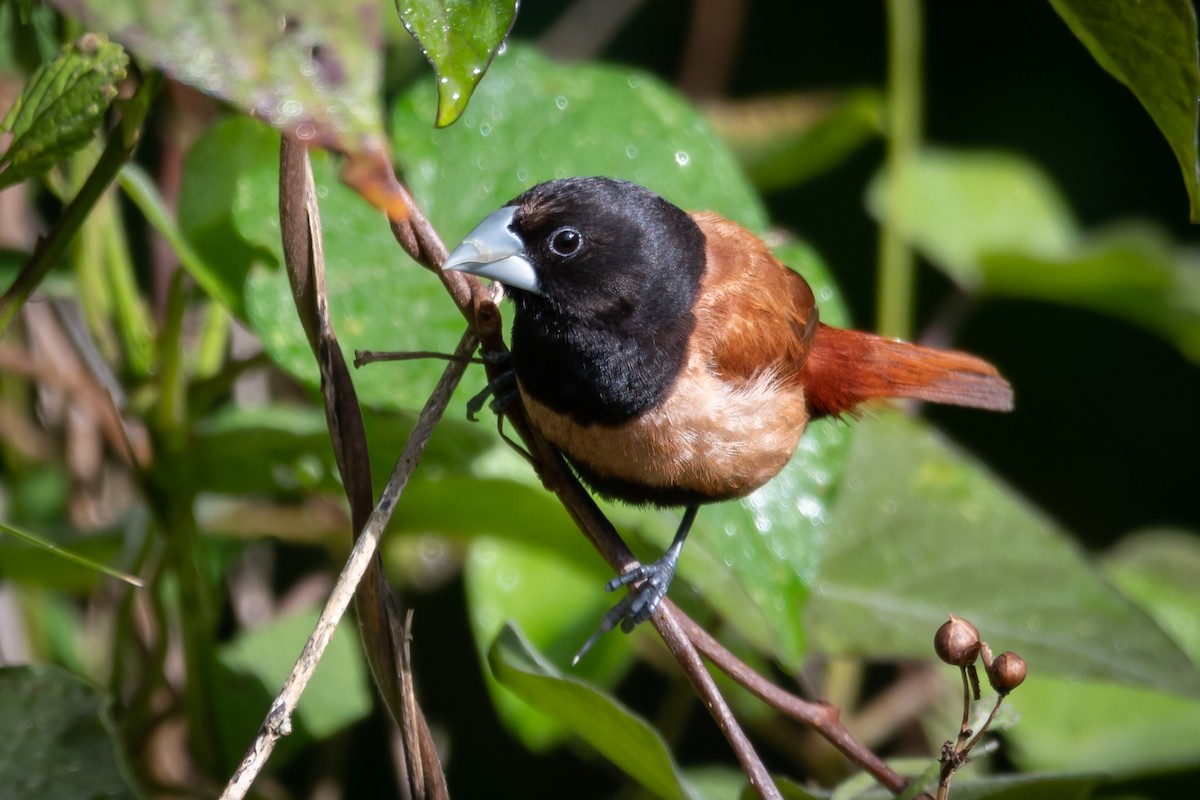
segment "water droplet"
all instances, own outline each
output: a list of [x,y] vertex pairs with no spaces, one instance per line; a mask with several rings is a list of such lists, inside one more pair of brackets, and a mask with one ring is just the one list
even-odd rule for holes
[[510,591],[516,588],[520,583],[520,573],[512,568],[500,570],[497,575],[497,581],[500,587],[505,590]]
[[558,109],[562,110],[566,109],[568,105],[568,101],[567,97],[561,95],[555,98],[555,103]]
[[316,193],[317,197],[321,199],[325,198],[328,194],[328,187],[322,185],[316,187]]
[[444,85],[449,83],[449,78],[445,76],[444,76],[440,78],[439,82]]
[[640,85],[640,78],[635,75],[628,77],[627,82],[630,88],[637,89]]
[[527,169],[523,168],[518,168],[516,172],[517,180],[522,183],[525,183],[529,178],[529,174]]
[[479,127],[479,131],[482,136],[486,137],[490,135],[492,128],[490,124],[486,123],[482,123]]
[[482,68],[478,66],[477,66],[472,69],[472,74],[477,76],[482,74]]
[[496,52],[497,56],[503,55],[506,51],[507,47],[507,41],[503,41],[500,45]]
[[639,152],[637,147],[633,145],[628,145],[625,151],[628,158],[632,159],[636,158]]
[[461,93],[456,91],[452,93],[451,98],[452,100],[457,101],[461,98]]
[[688,163],[690,158],[688,152],[680,150],[675,153],[675,159],[678,165],[682,166],[686,166]]
[[733,567],[736,561],[730,556],[728,556],[724,558],[725,567]]

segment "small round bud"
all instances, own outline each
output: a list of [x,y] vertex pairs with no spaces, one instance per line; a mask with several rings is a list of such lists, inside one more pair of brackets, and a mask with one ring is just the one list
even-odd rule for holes
[[975,662],[979,652],[980,643],[978,630],[970,621],[952,616],[940,627],[935,635],[934,643],[935,651],[939,658],[946,663],[961,667],[966,667]]
[[1012,652],[1004,652],[995,658],[987,671],[991,685],[1000,695],[1006,695],[1020,685],[1025,679],[1027,675],[1027,668],[1023,658]]

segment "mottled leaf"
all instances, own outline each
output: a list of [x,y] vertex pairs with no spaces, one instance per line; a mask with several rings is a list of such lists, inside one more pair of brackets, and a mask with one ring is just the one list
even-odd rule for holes
[[55,164],[81,149],[92,139],[111,100],[116,96],[118,83],[125,78],[128,57],[120,46],[94,34],[89,34],[66,46],[55,60],[39,68],[30,79],[0,125],[0,143],[6,143],[5,151],[0,157],[0,189],[45,172]]
[[216,96],[306,141],[346,152],[379,150],[382,132],[378,103],[381,63],[378,3],[367,0],[344,0],[337,2],[289,0],[261,3],[250,0],[52,0],[55,6],[110,34],[133,53],[157,65],[170,76],[205,93]]
[[403,23],[435,70],[438,98],[436,127],[445,127],[456,121],[466,107],[474,90],[503,44],[516,17],[519,0],[395,0],[397,9]]

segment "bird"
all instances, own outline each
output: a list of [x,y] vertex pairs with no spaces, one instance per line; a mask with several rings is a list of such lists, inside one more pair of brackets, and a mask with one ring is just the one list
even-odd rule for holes
[[992,364],[968,353],[924,347],[866,332],[822,324],[813,291],[803,276],[778,261],[758,235],[711,211],[687,213],[644,186],[601,176],[555,179],[532,187],[481,221],[450,254],[441,267],[499,281],[514,305],[510,350],[515,387],[531,425],[562,452],[583,482],[599,495],[631,504],[686,509],[672,542],[660,559],[634,567],[606,584],[608,591],[629,587],[627,596],[610,610],[574,661],[618,622],[626,633],[651,616],[668,592],[681,551],[701,505],[747,496],[775,476],[790,460],[809,421],[819,418],[852,416],[874,400],[904,398],[997,411],[1013,409],[1013,390]]

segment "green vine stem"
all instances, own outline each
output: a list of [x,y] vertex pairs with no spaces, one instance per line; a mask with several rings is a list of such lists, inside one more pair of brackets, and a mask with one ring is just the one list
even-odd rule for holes
[[902,184],[912,175],[909,166],[919,147],[923,109],[921,77],[922,21],[920,0],[887,0],[889,51],[887,102],[887,128],[888,140],[886,166],[888,199],[880,239],[880,257],[878,281],[877,328],[885,335],[903,338],[911,337],[913,325],[914,255],[903,239],[896,224],[896,217],[903,212],[899,199],[907,195]]

